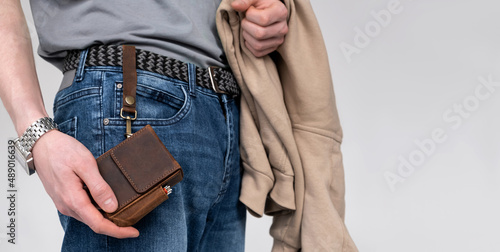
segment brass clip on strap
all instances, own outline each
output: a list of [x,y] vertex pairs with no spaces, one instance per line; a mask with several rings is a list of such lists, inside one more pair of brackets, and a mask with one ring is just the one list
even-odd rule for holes
[[[136,53],[135,46],[123,45],[123,56],[122,60],[123,76],[123,105],[120,111],[120,116],[126,120],[126,131],[125,135],[128,139],[132,134],[131,129],[131,122],[137,118],[136,101],[137,72],[136,69]],[[122,113],[125,112],[134,114],[134,117],[126,116]]]

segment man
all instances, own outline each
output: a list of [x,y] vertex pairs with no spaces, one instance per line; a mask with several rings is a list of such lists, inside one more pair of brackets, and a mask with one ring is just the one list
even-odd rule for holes
[[[98,172],[95,158],[122,140],[125,121],[118,121],[115,109],[111,109],[119,98],[119,67],[102,65],[86,67],[84,63],[77,66],[63,65],[63,61],[70,50],[83,50],[87,53],[93,45],[113,45],[130,44],[159,55],[194,63],[203,69],[209,66],[222,67],[226,64],[215,29],[215,11],[220,1],[157,1],[151,2],[127,1],[31,1],[40,41],[40,54],[60,68],[66,67],[65,77],[77,77],[63,85],[55,102],[55,121],[65,127],[65,132],[50,130],[37,139],[32,149],[26,150],[32,152],[37,173],[61,215],[61,222],[66,232],[62,250],[82,250],[81,244],[85,244],[85,250],[135,251],[139,249],[177,251],[243,251],[245,208],[238,200],[239,187],[238,114],[237,98],[194,85],[191,80],[196,78],[194,64],[188,64],[189,83],[145,71],[139,71],[138,81],[144,88],[142,94],[138,91],[138,123],[134,122],[136,130],[143,123],[152,121],[155,129],[185,171],[184,181],[177,185],[171,198],[134,227],[119,227],[104,218],[92,204],[82,186],[87,185],[95,202],[106,212],[112,212],[118,207],[115,196]],[[30,40],[19,0],[0,0],[0,32],[3,38],[0,42],[0,97],[14,123],[19,137],[36,121],[47,116],[36,75]],[[247,15],[241,22],[246,47],[258,58],[273,51],[282,43],[287,30],[285,6],[278,0],[237,0],[232,5],[234,9]],[[190,106],[181,117],[166,123],[164,116],[179,116],[181,108],[158,102],[156,98],[146,95],[151,89],[161,95],[172,94],[169,99],[183,107]],[[78,52],[78,57],[85,62],[85,53]],[[135,238],[119,240],[113,238]],[[102,93],[83,93],[97,91]]]

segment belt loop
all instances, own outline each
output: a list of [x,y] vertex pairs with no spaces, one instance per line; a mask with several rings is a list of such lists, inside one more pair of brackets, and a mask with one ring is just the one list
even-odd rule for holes
[[80,54],[78,67],[77,68],[75,78],[76,81],[82,81],[83,79],[85,63],[89,48],[82,50]]
[[196,96],[196,67],[194,64],[190,63],[188,63],[188,71],[189,89],[190,95],[194,97]]

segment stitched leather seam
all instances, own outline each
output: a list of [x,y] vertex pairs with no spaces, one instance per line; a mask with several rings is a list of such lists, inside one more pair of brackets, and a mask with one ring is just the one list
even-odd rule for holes
[[[145,188],[139,188],[135,183],[118,159],[115,154],[113,150],[118,148],[119,146],[127,144],[130,144],[130,139],[133,139],[134,136],[139,135],[138,133],[142,133],[142,131],[147,129],[145,126],[144,128],[140,130],[124,141],[111,150],[111,155],[124,175],[125,175],[136,191],[143,192],[156,183],[167,176],[169,172],[173,170],[173,169],[168,170],[155,179],[149,184],[145,186],[143,187]],[[156,136],[157,140],[159,140],[160,139]]]
[[134,189],[140,193],[145,191],[153,185],[155,184],[162,179],[164,179],[168,174],[170,170],[165,172],[154,180],[149,184],[148,184],[142,188],[140,188],[136,185],[134,181],[130,176],[129,174],[121,164],[118,159],[115,155],[113,151],[111,154],[111,155],[124,175],[125,175],[131,184],[133,185]]
[[119,168],[122,172],[127,178],[128,180],[133,186],[135,190],[140,190],[137,187],[137,186],[131,178],[128,173],[123,167],[119,161],[116,157],[114,153],[115,152],[111,152],[111,156],[112,156],[114,161],[118,166]]
[[[120,215],[128,209],[134,206],[141,201],[137,201],[125,207],[114,213],[110,214],[109,213],[109,218],[115,218]],[[125,203],[124,205],[128,204],[130,201],[134,201],[139,198],[143,198],[148,196],[154,193],[155,191],[156,190],[151,190],[145,194],[141,195],[137,195]],[[165,195],[166,197],[165,201],[166,200],[168,199],[168,195]],[[137,197],[140,196],[142,197]]]
[[[120,205],[118,208],[119,210],[117,211],[121,211],[124,209],[121,209],[122,207],[126,205],[132,201],[133,201],[139,197],[145,195],[149,194],[151,192],[155,190],[151,190],[150,192],[146,192],[145,194],[139,194],[139,193],[132,197],[128,200],[125,202],[121,204]],[[170,177],[169,178],[164,181],[166,182],[168,182],[177,176],[172,176]]]

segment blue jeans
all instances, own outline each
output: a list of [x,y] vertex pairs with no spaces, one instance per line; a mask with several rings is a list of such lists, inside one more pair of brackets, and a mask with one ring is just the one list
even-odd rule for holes
[[[184,82],[146,71],[138,70],[137,101],[137,119],[131,123],[133,133],[149,123],[184,171],[184,180],[173,187],[173,192],[168,199],[134,226],[140,231],[139,238],[117,239],[95,233],[84,224],[70,217],[59,214],[65,234],[62,247],[64,251],[244,251],[244,238],[246,215],[245,206],[238,200],[240,189],[241,173],[239,151],[239,110],[237,100],[222,94],[217,94],[211,90],[197,86],[194,66],[190,64],[189,83]],[[122,103],[122,67],[84,67],[80,64],[72,84],[57,93],[54,103],[54,115],[61,131],[79,140],[97,157],[124,140],[126,121],[119,116]],[[80,63],[86,56],[83,52]]]

